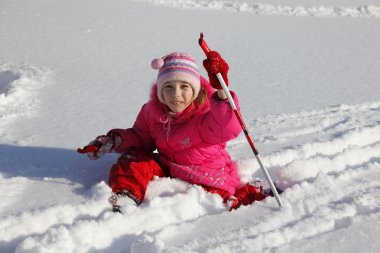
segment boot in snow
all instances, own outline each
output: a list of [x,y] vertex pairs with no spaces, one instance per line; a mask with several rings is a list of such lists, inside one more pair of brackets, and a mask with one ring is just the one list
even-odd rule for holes
[[[259,188],[262,193],[272,197],[274,197],[274,194],[267,180],[259,179],[261,178],[257,178],[255,179],[249,183],[257,188]],[[279,195],[280,194],[283,192],[283,191],[278,188],[275,182],[274,185]]]
[[122,206],[129,205],[138,205],[136,201],[134,199],[127,191],[122,191],[124,192],[112,192],[111,196],[109,197],[108,201],[112,206],[112,211],[115,212],[121,213],[120,209]]

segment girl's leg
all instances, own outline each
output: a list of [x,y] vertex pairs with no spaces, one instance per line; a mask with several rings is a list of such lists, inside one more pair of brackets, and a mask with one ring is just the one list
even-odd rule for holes
[[110,171],[109,180],[109,184],[113,192],[118,193],[125,193],[131,198],[135,200],[138,205],[143,201],[149,181],[155,176],[163,177],[166,176],[164,171],[158,163],[154,159],[152,154],[147,154],[144,150],[136,148],[129,148],[120,156],[116,164],[113,165]]
[[202,185],[203,189],[207,191],[208,192],[215,194],[219,194],[223,199],[223,202],[226,203],[231,195],[226,191],[221,189],[210,187],[211,186]]

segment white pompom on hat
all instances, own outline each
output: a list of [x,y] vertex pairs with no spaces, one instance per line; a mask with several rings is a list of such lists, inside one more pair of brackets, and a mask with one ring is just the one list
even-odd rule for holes
[[163,57],[152,60],[151,65],[153,69],[159,70],[157,81],[157,95],[160,101],[164,103],[162,95],[162,89],[165,82],[172,81],[182,81],[188,83],[192,88],[194,92],[194,100],[198,95],[201,87],[200,82],[200,76],[198,68],[194,58],[192,58],[189,54],[180,52],[173,52]]

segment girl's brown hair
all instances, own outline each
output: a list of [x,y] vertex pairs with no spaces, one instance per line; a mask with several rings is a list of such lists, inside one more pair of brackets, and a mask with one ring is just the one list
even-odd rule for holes
[[202,86],[199,92],[198,96],[195,100],[197,101],[198,106],[202,106],[205,102],[207,99],[207,93],[206,89]]

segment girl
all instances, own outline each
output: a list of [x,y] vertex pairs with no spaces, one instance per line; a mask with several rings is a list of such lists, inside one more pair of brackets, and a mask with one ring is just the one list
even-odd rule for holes
[[[142,107],[132,128],[124,129],[112,129],[105,135],[97,137],[89,146],[97,146],[98,150],[86,151],[89,159],[97,159],[105,153],[114,151],[122,154],[110,170],[109,184],[113,192],[109,200],[113,207],[113,211],[119,211],[120,206],[129,203],[139,205],[144,199],[148,183],[155,176],[163,177],[168,176],[178,178],[193,184],[201,185],[208,192],[219,194],[233,210],[242,204],[247,205],[256,200],[261,200],[265,198],[266,194],[258,190],[255,186],[248,184],[236,191],[240,184],[237,167],[226,150],[226,142],[238,136],[242,130],[215,75],[220,72],[228,84],[227,72],[230,67],[216,51],[210,51],[203,63],[208,73],[210,83],[200,75],[196,62],[191,56],[185,53],[173,52],[161,58],[152,61],[152,67],[158,71],[157,83],[152,87],[150,100]],[[237,96],[232,92],[232,96],[238,106]]]

